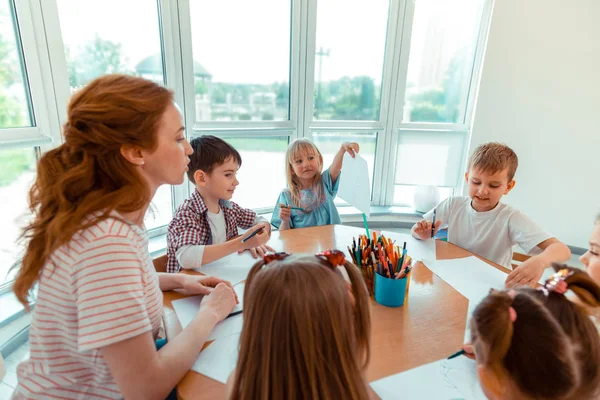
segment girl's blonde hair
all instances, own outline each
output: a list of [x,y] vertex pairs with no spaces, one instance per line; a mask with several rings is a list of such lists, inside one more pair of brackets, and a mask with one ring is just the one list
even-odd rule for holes
[[307,155],[314,154],[319,159],[319,170],[317,175],[316,173],[313,183],[313,189],[320,204],[324,200],[325,196],[323,188],[321,175],[323,168],[323,159],[322,155],[314,143],[307,139],[301,138],[290,143],[286,152],[286,172],[287,186],[290,192],[290,196],[292,200],[292,206],[297,207],[306,208],[306,205],[301,204],[301,188],[299,180],[293,170],[293,164],[295,159]]
[[[600,338],[596,329],[583,307],[569,300],[565,295],[557,292],[526,288],[507,291],[494,291],[483,300],[474,311],[472,321],[472,339],[477,356],[477,362],[483,365],[495,375],[500,378],[503,384],[507,382],[506,390],[511,397],[570,400],[598,398],[600,394]],[[600,306],[600,288],[585,271],[556,264],[555,270],[567,269],[571,275],[565,280],[569,289],[587,306],[594,308]],[[511,317],[511,307],[517,318]]]
[[340,399],[355,400],[368,398],[368,385],[364,373],[369,360],[370,330],[369,297],[361,276],[356,267],[346,262],[342,267],[349,276],[351,289],[341,273],[327,261],[313,255],[292,255],[280,260],[271,261],[267,265],[263,259],[255,264],[248,275],[244,296],[244,319],[252,323],[245,323],[241,334],[239,355],[230,399],[247,399],[256,400],[277,399]]

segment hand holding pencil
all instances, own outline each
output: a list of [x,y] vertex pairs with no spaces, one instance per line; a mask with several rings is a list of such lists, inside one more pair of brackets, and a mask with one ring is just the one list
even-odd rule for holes
[[270,251],[274,251],[273,249],[265,245],[270,237],[270,225],[266,222],[261,222],[253,227],[241,237],[241,244],[242,248],[237,252],[240,253],[246,250],[249,250],[253,257],[256,258]]
[[279,204],[279,217],[282,222],[289,222],[291,217],[291,211],[294,210],[304,211],[304,209],[300,207],[295,207],[284,204]]
[[424,240],[432,238],[432,232],[434,237],[437,233],[443,221],[439,220],[435,221],[435,225],[431,222],[425,220],[421,220],[414,225],[412,229],[414,236],[419,239]]
[[279,217],[282,222],[287,222],[289,223],[291,216],[291,207],[287,206],[284,204],[279,204]]

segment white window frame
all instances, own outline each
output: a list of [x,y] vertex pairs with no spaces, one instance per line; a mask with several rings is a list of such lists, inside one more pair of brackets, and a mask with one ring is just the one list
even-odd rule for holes
[[1,148],[15,147],[24,148],[40,146],[43,151],[62,143],[60,134],[57,129],[58,119],[53,98],[54,89],[52,80],[42,78],[51,76],[51,70],[48,58],[43,31],[33,27],[42,25],[42,19],[38,8],[31,6],[29,0],[11,0],[16,14],[17,49],[21,51],[25,68],[24,84],[31,100],[30,111],[33,123],[31,127],[11,128],[0,128],[0,144]]
[[[290,66],[289,77],[290,92],[288,119],[279,121],[196,121],[192,38],[190,0],[178,0],[179,21],[181,44],[181,51],[184,101],[185,105],[185,116],[186,126],[193,127],[187,130],[187,136],[188,140],[207,134],[215,135],[223,138],[232,137],[246,137],[250,138],[269,137],[288,137],[289,142],[303,135],[299,122],[304,112],[303,107],[304,87],[302,83],[305,79],[306,69],[303,50],[301,51],[305,38],[307,1],[291,0],[290,49]],[[263,207],[254,210],[259,213],[263,213],[273,211],[271,207]],[[191,184],[186,184],[187,194],[181,201],[190,194],[193,189]]]
[[[464,119],[462,123],[438,123],[402,122],[404,108],[413,20],[414,20],[415,1],[405,1],[403,5],[403,26],[397,30],[395,41],[399,43],[395,57],[393,70],[397,71],[396,75],[394,112],[390,123],[390,127],[386,145],[386,164],[392,166],[385,177],[384,187],[382,194],[382,203],[389,205],[393,204],[398,140],[403,131],[411,131],[438,132],[442,134],[446,132],[465,132],[463,155],[468,153],[471,136],[471,131],[482,67],[491,19],[494,0],[485,0],[482,9],[482,15],[476,47],[474,53],[474,60],[466,102]],[[458,185],[454,188],[454,193],[461,192],[464,184],[457,176]],[[467,157],[463,157],[462,171],[466,168]]]
[[[403,123],[402,119],[411,36],[415,5],[413,0],[390,0],[384,60],[382,74],[379,118],[374,121],[313,120],[313,103],[316,32],[318,0],[291,0],[290,86],[289,119],[282,121],[195,121],[194,80],[190,9],[190,0],[156,0],[160,18],[160,33],[166,86],[174,90],[176,101],[183,109],[187,138],[191,138],[209,133],[224,137],[242,137],[286,136],[291,140],[302,137],[311,138],[314,131],[329,131],[354,133],[378,131],[373,178],[372,205],[389,205],[393,203],[394,181],[398,136],[402,130],[449,131],[466,131],[465,146],[469,144],[477,90],[494,0],[485,0],[465,114],[464,123],[456,124],[432,123]],[[70,94],[66,61],[58,14],[57,0],[14,0],[19,18],[19,25],[36,124],[35,127],[0,130],[0,145],[26,147],[40,145],[43,151],[62,143],[61,126],[66,120],[66,110]],[[189,184],[184,184],[172,188],[173,212],[190,194]],[[164,233],[164,228],[156,228],[151,235]],[[41,79],[50,75],[53,79]]]
[[[159,29],[161,52],[163,59],[165,85],[175,93],[175,100],[185,111],[185,100],[183,86],[182,66],[179,16],[178,3],[174,0],[155,0],[159,17]],[[45,38],[48,44],[47,49],[52,67],[52,74],[56,87],[54,93],[57,110],[61,126],[67,119],[66,111],[71,94],[68,78],[68,71],[63,39],[59,21],[59,16],[57,0],[32,0],[38,3],[45,21],[52,21],[57,23],[50,23],[45,25]],[[187,185],[171,186],[172,214],[183,200],[189,196]],[[162,226],[149,230],[149,237],[165,234],[167,226]]]

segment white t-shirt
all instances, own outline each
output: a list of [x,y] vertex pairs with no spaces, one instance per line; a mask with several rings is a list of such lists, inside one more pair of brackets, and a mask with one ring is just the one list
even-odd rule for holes
[[[187,245],[179,248],[176,252],[176,257],[180,265],[184,268],[197,268],[201,266],[205,245]],[[227,235],[226,228],[226,223],[224,214],[220,208],[218,213],[207,212],[208,220],[211,232],[211,245],[225,243]],[[254,222],[254,225],[261,222],[268,222],[264,217],[257,216]]]
[[[518,244],[526,253],[539,252],[537,245],[546,240],[553,237],[544,231],[522,212],[500,202],[492,211],[478,212],[471,207],[471,198],[459,196],[446,199],[436,207],[436,221],[442,221],[442,225],[448,225],[448,241],[511,270],[512,250],[513,245]],[[428,221],[432,221],[433,215],[433,209],[423,216]]]

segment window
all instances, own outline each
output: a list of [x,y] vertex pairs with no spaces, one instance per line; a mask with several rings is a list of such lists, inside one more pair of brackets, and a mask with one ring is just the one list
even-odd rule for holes
[[31,215],[28,206],[28,198],[29,190],[36,177],[36,158],[34,148],[18,148],[16,149],[0,149],[0,196],[2,203],[0,210],[0,249],[0,286],[6,282],[14,279],[14,272],[8,275],[11,266],[18,260],[23,249],[18,240],[24,227]]
[[273,137],[224,137],[223,139],[229,143],[241,154],[242,164],[237,176],[239,183],[232,199],[244,208],[259,209],[268,209],[272,210],[275,205],[280,192],[286,187],[286,179],[285,175],[286,167],[285,155],[289,140],[288,136],[277,136]]
[[[395,185],[394,190],[393,205],[403,206],[414,207],[414,199],[415,193],[417,186],[405,185]],[[454,188],[442,187],[438,187],[440,195],[440,202],[454,195]]]
[[0,129],[7,128],[28,127],[33,125],[30,109],[30,100],[26,80],[25,67],[18,40],[19,36],[18,34],[12,2],[8,0],[0,0]]
[[318,2],[314,75],[313,118],[317,120],[379,120],[384,58],[387,30],[389,1],[382,0],[366,1],[323,0]]
[[173,213],[172,206],[172,194],[170,185],[162,185],[157,190],[144,219],[144,223],[148,231],[166,225],[171,221]]
[[480,32],[484,0],[420,0],[415,2],[415,8],[412,31],[403,118],[403,122],[429,122],[464,123],[476,49]]
[[[375,152],[377,141],[377,132],[362,133],[356,132],[349,133],[347,132],[342,133],[326,132],[313,132],[313,140],[319,149],[323,156],[324,170],[329,168],[335,156],[338,152],[344,142],[355,142],[359,144],[360,148],[359,154],[366,160],[369,171],[370,182],[371,184],[369,189],[372,194],[373,175],[375,160]],[[343,205],[348,205],[343,199],[336,198],[336,204]]]
[[[107,0],[101,1],[57,0],[61,30],[67,64],[69,83],[71,91],[78,89],[97,77],[112,73],[124,73],[143,77],[162,84],[166,81],[162,55],[161,34],[159,26],[159,12],[156,0]],[[150,230],[168,224],[172,217],[173,208],[171,186],[161,186],[157,191],[145,218],[146,228]],[[133,30],[132,21],[137,21]]]
[[125,73],[144,77],[160,83],[164,83],[164,71],[161,50],[161,41],[157,0],[109,0],[97,1],[57,0],[58,9],[70,84],[72,90],[79,88],[95,78],[108,73]]
[[466,132],[436,132],[400,130],[397,146],[393,204],[411,205],[415,187],[419,185],[432,185],[440,187],[440,193],[450,195],[447,191],[459,186],[462,175],[463,162],[465,157],[464,149],[465,145]]
[[290,64],[291,0],[222,0],[218,1],[206,0],[190,0],[190,14],[192,34],[194,83],[196,121],[268,121],[289,119],[290,93]]

